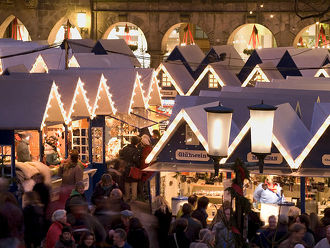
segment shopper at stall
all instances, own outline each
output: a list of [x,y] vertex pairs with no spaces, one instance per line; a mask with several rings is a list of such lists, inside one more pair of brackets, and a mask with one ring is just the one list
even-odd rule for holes
[[303,215],[299,215],[296,220],[296,223],[299,223],[304,225],[306,229],[305,236],[304,234],[303,240],[308,246],[309,247],[314,247],[315,243],[314,235],[312,231],[310,229],[310,220],[308,215],[306,214],[301,214]]
[[100,181],[96,184],[91,200],[94,205],[97,205],[100,201],[104,201],[108,199],[112,190],[119,187],[118,186],[117,183],[113,181],[111,175],[107,173],[103,174]]
[[305,234],[306,230],[305,226],[299,223],[295,223],[291,225],[289,229],[290,235],[289,237],[280,244],[279,248],[291,248],[298,244],[302,244],[305,248],[308,248],[307,244],[303,241],[303,238]]
[[61,163],[61,159],[57,148],[57,139],[55,136],[51,136],[46,139],[46,141],[44,147],[45,161],[48,166],[53,165],[57,165]]
[[132,247],[133,248],[149,248],[149,239],[148,234],[144,228],[143,227],[139,219],[135,217],[134,217],[129,220],[129,229],[127,235],[127,241]]
[[152,131],[152,135],[151,140],[152,146],[155,146],[160,139],[161,137],[159,130],[155,129]]
[[60,236],[58,241],[56,243],[55,248],[76,248],[75,240],[72,237],[72,232],[70,227],[63,227],[62,232]]
[[96,248],[95,243],[95,236],[92,232],[88,231],[86,231],[86,233],[85,231],[81,237],[79,244],[77,247],[78,248]]
[[[46,217],[47,217],[46,213],[47,213],[48,206],[50,202],[50,190],[49,186],[45,184],[45,180],[43,175],[40,173],[38,173],[31,178],[35,181],[35,185],[33,187],[33,191],[37,193],[41,203],[42,203],[44,212],[45,218],[47,222],[50,222],[49,221]],[[48,224],[49,227],[50,223],[48,223]]]
[[140,141],[139,137],[135,136],[131,138],[131,143],[122,148],[119,152],[119,157],[126,162],[125,175],[125,196],[126,200],[134,201],[137,197],[137,185],[138,181],[141,177],[141,173],[139,169],[140,165],[140,154],[138,149],[137,146]]
[[125,184],[124,180],[125,180],[124,176],[125,170],[125,163],[123,160],[119,159],[115,159],[109,162],[108,163],[108,172],[111,176],[114,182],[115,181],[118,185],[119,188],[123,193],[125,188],[124,186]]
[[72,191],[69,198],[67,200],[65,206],[65,211],[66,209],[67,213],[70,213],[71,211],[70,207],[72,199],[73,200],[79,198],[79,199],[87,204],[87,199],[85,195],[85,185],[83,181],[80,181],[76,183],[75,187]]
[[172,219],[172,214],[168,205],[165,200],[162,196],[157,196],[155,200],[155,209],[156,209],[154,214],[156,217],[158,221],[158,226],[157,230],[158,238],[158,243],[160,248],[167,248],[168,246],[168,236],[171,223]]
[[52,215],[52,220],[53,222],[48,231],[46,237],[45,244],[45,248],[54,248],[56,243],[59,239],[60,236],[62,232],[63,227],[68,226],[66,212],[64,209],[58,209],[60,210],[56,210]]
[[201,229],[199,233],[199,240],[190,244],[190,248],[213,248],[215,243],[215,237],[213,233],[208,229]]
[[41,241],[45,238],[45,221],[43,207],[38,198],[37,192],[31,192],[26,192],[24,195],[23,211],[24,219],[24,237],[26,248],[32,248],[37,247],[41,245]]
[[204,197],[199,198],[197,204],[197,209],[194,211],[193,212],[191,216],[194,218],[195,218],[200,221],[204,229],[205,228],[207,227],[207,221],[208,213],[207,215],[206,210],[207,208],[209,203],[209,199],[207,197],[203,196]]
[[220,248],[224,247],[229,248],[235,248],[235,243],[232,231],[231,230],[231,204],[228,202],[224,202],[221,211],[218,211],[217,215],[215,218],[219,219],[219,223],[218,221],[214,226],[212,230],[215,234],[215,248]]
[[140,165],[139,169],[141,170],[141,180],[139,180],[138,185],[138,191],[139,197],[142,201],[147,200],[145,192],[147,191],[147,181],[153,174],[153,172],[143,172],[142,170],[149,166],[145,162],[145,161],[148,155],[149,155],[153,148],[152,149],[151,141],[149,135],[145,134],[144,133],[141,137],[140,147],[139,149],[141,154],[140,156],[141,158]]
[[319,241],[314,248],[330,248],[330,226],[329,224],[326,228],[326,237]]
[[30,135],[25,133],[22,133],[18,135],[20,139],[18,142],[17,148],[17,161],[20,162],[28,162],[32,161],[32,159],[29,145]]
[[[196,208],[198,198],[197,195],[192,195],[188,197],[188,204],[190,204],[192,208],[192,210],[193,212]],[[182,210],[182,206],[181,206],[177,213],[176,217],[177,219],[181,217],[183,213]]]
[[186,235],[190,242],[195,242],[199,237],[199,233],[202,228],[202,225],[200,221],[196,219],[191,217],[192,211],[192,207],[189,203],[185,203],[182,208],[183,215],[180,217],[185,219],[188,221],[188,225],[186,233]]
[[188,238],[186,236],[186,231],[188,226],[188,222],[186,219],[182,218],[176,220],[175,221],[172,225],[169,237],[169,243],[168,248],[189,248],[190,244],[190,242]]

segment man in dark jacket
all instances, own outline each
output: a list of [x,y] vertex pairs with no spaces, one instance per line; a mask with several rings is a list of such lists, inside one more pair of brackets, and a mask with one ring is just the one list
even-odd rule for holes
[[140,141],[139,137],[135,136],[131,138],[131,144],[126,145],[124,148],[119,151],[119,157],[126,162],[125,177],[126,175],[125,186],[125,196],[126,200],[132,200],[132,201],[136,200],[137,196],[137,184],[138,180],[130,176],[131,168],[133,167],[138,168],[140,167],[139,162],[140,164],[140,153],[137,147]]
[[192,214],[191,216],[194,218],[195,218],[200,221],[203,227],[203,228],[207,228],[207,219],[208,215],[206,212],[207,207],[209,202],[209,199],[206,197],[204,196],[198,199],[197,208]]
[[182,208],[183,215],[180,217],[186,219],[188,222],[188,226],[186,231],[186,235],[190,242],[194,242],[199,239],[199,233],[202,228],[202,225],[200,221],[196,219],[191,217],[192,210],[192,206],[188,203],[185,203]]

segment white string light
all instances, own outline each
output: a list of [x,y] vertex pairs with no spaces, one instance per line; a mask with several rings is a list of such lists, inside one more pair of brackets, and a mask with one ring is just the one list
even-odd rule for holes
[[48,72],[49,71],[47,66],[44,60],[41,55],[39,55],[36,60],[31,70],[30,69],[30,73],[39,73],[38,69],[37,71],[38,66],[41,66],[46,72],[47,74]]
[[185,94],[184,95],[183,91],[178,85],[167,70],[165,66],[164,66],[162,62],[157,69],[156,72],[157,76],[162,69],[165,74],[166,74],[168,79],[170,80],[174,87],[180,95],[184,96]]
[[256,65],[252,71],[242,84],[241,87],[246,87],[247,85],[255,74],[258,72],[260,73],[262,77],[265,82],[270,82],[270,81],[263,71],[260,67],[259,65]]

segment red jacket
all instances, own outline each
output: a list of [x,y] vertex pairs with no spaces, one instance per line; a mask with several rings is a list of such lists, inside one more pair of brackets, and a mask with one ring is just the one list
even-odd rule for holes
[[50,227],[47,233],[46,240],[46,248],[54,248],[56,243],[59,239],[60,234],[61,236],[63,225],[61,223],[56,221]]

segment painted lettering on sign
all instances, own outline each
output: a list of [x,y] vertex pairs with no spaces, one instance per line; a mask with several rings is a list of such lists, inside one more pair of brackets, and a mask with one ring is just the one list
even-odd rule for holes
[[322,164],[324,165],[328,165],[329,167],[330,163],[330,154],[324,154],[322,157]]
[[175,97],[177,95],[177,91],[175,90],[162,90],[159,92],[163,95],[161,96],[168,97]]
[[[279,153],[272,153],[269,155],[267,155],[264,161],[265,164],[281,164],[283,161],[283,156]],[[258,158],[250,152],[250,153],[247,154],[247,161],[250,162],[258,162]]]
[[175,155],[177,160],[200,161],[208,161],[209,159],[209,158],[206,151],[198,150],[189,150],[177,149]]

